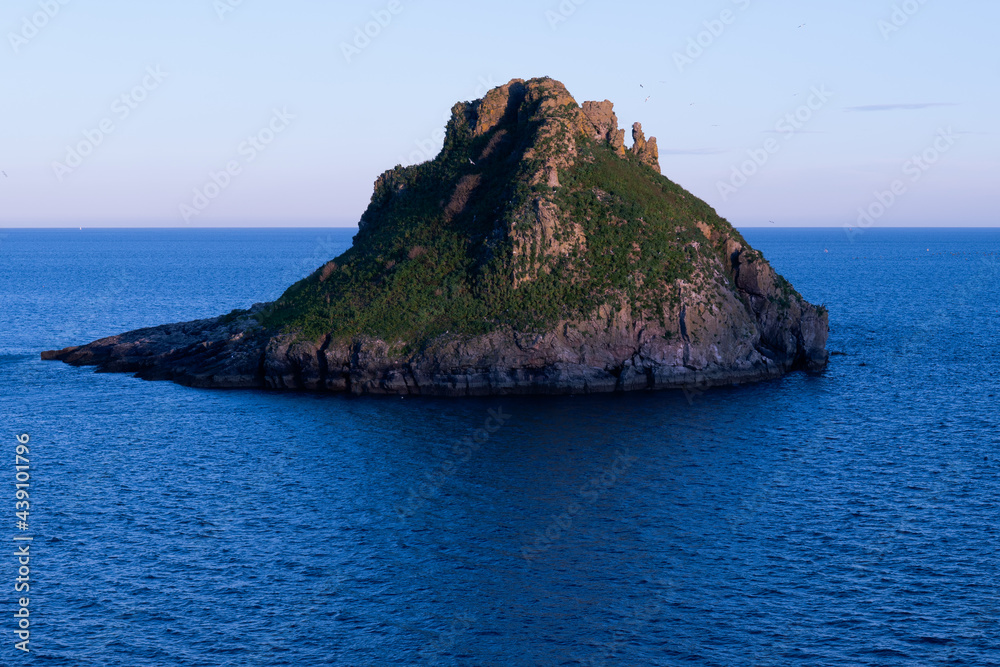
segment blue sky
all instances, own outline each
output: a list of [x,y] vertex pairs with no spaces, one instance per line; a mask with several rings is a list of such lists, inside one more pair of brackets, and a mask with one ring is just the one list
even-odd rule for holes
[[[612,99],[623,127],[640,120],[647,134],[658,137],[664,174],[706,200],[735,225],[838,226],[858,220],[860,210],[873,211],[879,226],[973,226],[998,224],[1000,53],[995,36],[1000,4],[991,0],[841,0],[834,2],[727,0],[694,3],[593,0],[450,2],[403,0],[332,3],[315,0],[145,0],[7,0],[0,11],[3,138],[0,159],[0,226],[354,226],[368,202],[374,180],[385,168],[429,157],[440,147],[440,133],[452,103],[481,96],[486,88],[517,78],[548,75],[563,81],[578,101]],[[367,26],[375,36],[345,51],[366,25],[380,17],[384,25]]]

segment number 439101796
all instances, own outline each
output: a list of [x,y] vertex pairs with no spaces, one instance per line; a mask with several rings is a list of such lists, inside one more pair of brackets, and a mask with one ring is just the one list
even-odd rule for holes
[[30,510],[29,497],[29,460],[25,455],[29,454],[28,442],[30,437],[26,434],[17,438],[19,443],[16,448],[15,468],[16,472],[16,516],[19,520],[19,527],[23,526],[25,530]]

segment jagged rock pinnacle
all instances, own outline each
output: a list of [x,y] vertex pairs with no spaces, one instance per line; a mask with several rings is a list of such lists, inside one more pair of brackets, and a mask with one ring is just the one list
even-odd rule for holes
[[651,137],[647,142],[640,122],[635,122],[632,129],[634,143],[631,151],[642,163],[646,164],[660,172],[661,171],[658,159],[658,150],[656,137]]

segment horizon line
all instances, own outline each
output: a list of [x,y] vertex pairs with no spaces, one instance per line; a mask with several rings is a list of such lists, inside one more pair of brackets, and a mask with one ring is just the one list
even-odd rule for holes
[[[187,226],[99,226],[74,225],[70,226],[16,227],[0,226],[0,230],[19,231],[68,230],[130,231],[141,230],[203,230],[207,231],[230,230],[312,230],[316,229],[359,230],[359,225],[346,226],[338,225],[320,226],[316,225],[298,226],[218,226],[214,227],[204,226],[195,227]],[[730,224],[737,229],[753,228],[760,229],[819,229],[835,230],[848,228],[869,230],[878,229],[1000,229],[1000,223],[993,224],[956,226],[952,225],[879,225],[868,227],[862,227],[858,225],[815,225],[747,224]]]

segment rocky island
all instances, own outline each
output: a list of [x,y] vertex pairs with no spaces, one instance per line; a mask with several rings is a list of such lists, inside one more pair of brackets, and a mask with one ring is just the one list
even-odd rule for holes
[[454,105],[442,150],[434,160],[410,167],[397,166],[379,177],[351,248],[290,288],[278,300],[211,319],[141,329],[58,351],[43,352],[42,358],[205,388],[261,388],[378,394],[473,395],[595,393],[739,383],[774,378],[795,370],[821,371],[826,365],[827,311],[808,302],[712,208],[660,174],[657,144],[635,123],[629,149],[610,101],[577,103],[562,84],[550,78],[514,81],[490,91],[483,99]]

